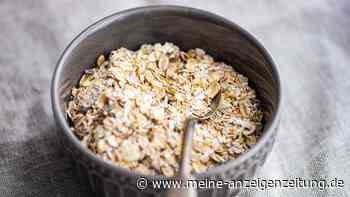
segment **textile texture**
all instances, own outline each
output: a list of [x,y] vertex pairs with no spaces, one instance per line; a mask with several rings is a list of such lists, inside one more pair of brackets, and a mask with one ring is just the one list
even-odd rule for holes
[[[256,176],[269,179],[286,179],[296,177],[307,179],[331,179],[336,178],[344,180],[345,187],[321,191],[317,188],[271,188],[263,191],[246,189],[239,196],[247,197],[270,196],[277,197],[350,196],[350,123],[348,119],[350,115],[350,0],[339,0],[249,1],[241,0],[201,1],[182,1],[174,0],[172,4],[189,6],[207,10],[232,20],[254,34],[270,52],[275,59],[281,75],[283,96],[282,115],[279,132],[273,149],[264,166]],[[36,1],[0,0],[0,168],[0,196],[67,197],[95,197],[86,183],[78,179],[69,159],[62,153],[51,109],[50,96],[50,83],[54,68],[60,54],[68,43],[81,31],[90,24],[103,17],[122,10],[138,6],[171,3],[167,1],[147,0],[109,1]]]

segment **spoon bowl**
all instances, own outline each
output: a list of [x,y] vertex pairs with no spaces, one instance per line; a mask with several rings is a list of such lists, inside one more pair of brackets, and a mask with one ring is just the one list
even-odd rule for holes
[[209,106],[210,110],[210,111],[205,114],[202,115],[193,113],[192,114],[193,117],[199,120],[205,120],[210,118],[216,111],[220,104],[221,100],[221,94],[222,90],[220,89],[216,95],[212,98],[212,101]]

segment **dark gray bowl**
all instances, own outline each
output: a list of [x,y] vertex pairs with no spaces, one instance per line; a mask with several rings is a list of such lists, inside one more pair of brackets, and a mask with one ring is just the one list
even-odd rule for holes
[[[136,186],[137,179],[144,176],[148,181],[164,179],[164,176],[145,176],[135,173],[102,160],[81,145],[79,141],[71,131],[64,110],[65,99],[70,93],[71,88],[76,85],[84,70],[91,66],[99,53],[107,53],[113,49],[121,47],[126,47],[133,50],[145,43],[150,43],[170,41],[176,44],[183,50],[194,48],[202,48],[215,58],[233,65],[235,69],[249,78],[250,85],[257,90],[258,95],[262,101],[266,120],[263,134],[259,139],[256,145],[250,150],[234,160],[195,175],[199,179],[245,179],[251,177],[264,162],[272,147],[277,129],[281,90],[278,72],[271,57],[259,42],[249,33],[230,21],[209,12],[191,8],[174,6],[152,6],[132,9],[117,13],[107,17],[90,26],[77,36],[64,51],[58,62],[53,78],[51,91],[53,112],[56,120],[61,129],[59,135],[66,151],[72,157],[81,176],[88,179],[93,190],[100,196],[163,196],[165,189],[154,189],[151,185],[143,190],[139,190]],[[237,193],[239,189],[230,189],[226,187],[220,189],[199,189],[199,196],[232,196]]]

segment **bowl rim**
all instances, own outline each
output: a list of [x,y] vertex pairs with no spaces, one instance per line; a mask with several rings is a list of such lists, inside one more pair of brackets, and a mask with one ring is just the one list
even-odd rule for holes
[[235,23],[225,18],[207,11],[195,8],[171,5],[158,5],[154,6],[145,6],[133,8],[114,13],[101,19],[87,27],[74,38],[63,51],[57,62],[53,75],[51,83],[51,104],[55,120],[60,127],[63,133],[74,146],[82,153],[86,155],[89,159],[110,170],[113,171],[137,178],[138,177],[144,177],[150,179],[167,179],[172,178],[161,175],[145,175],[116,165],[97,156],[81,144],[81,143],[71,130],[66,120],[65,115],[61,112],[59,104],[58,83],[62,73],[63,66],[68,56],[77,45],[89,35],[102,28],[107,26],[116,20],[122,20],[127,17],[136,14],[149,14],[150,12],[165,11],[173,11],[185,14],[191,17],[202,17],[226,26],[235,29],[250,42],[257,47],[259,51],[264,57],[270,65],[272,69],[272,76],[276,82],[277,94],[277,102],[276,109],[272,114],[271,120],[266,124],[264,126],[264,132],[257,141],[258,142],[246,152],[240,155],[235,159],[213,167],[204,172],[194,174],[195,177],[200,178],[210,177],[215,174],[226,172],[227,170],[239,165],[250,158],[261,149],[269,138],[273,135],[274,131],[273,131],[278,125],[281,108],[281,83],[278,69],[271,55],[265,47],[250,33]]

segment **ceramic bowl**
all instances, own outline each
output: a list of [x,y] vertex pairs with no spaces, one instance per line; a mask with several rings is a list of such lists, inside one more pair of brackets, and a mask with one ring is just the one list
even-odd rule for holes
[[[65,114],[65,102],[71,91],[72,87],[76,86],[85,69],[89,68],[94,62],[97,56],[102,53],[107,53],[113,49],[125,47],[136,51],[144,43],[171,42],[177,45],[183,50],[195,48],[202,48],[217,60],[225,62],[233,66],[235,70],[248,77],[250,86],[256,90],[265,112],[265,124],[262,135],[251,149],[234,160],[214,167],[205,172],[193,175],[198,179],[222,179],[226,180],[247,179],[254,175],[257,169],[262,166],[273,145],[277,129],[281,96],[279,75],[273,60],[265,48],[249,33],[236,24],[224,18],[206,11],[186,7],[172,6],[153,6],[132,9],[120,12],[104,18],[88,27],[73,40],[64,51],[58,62],[53,77],[51,91],[53,112],[58,126],[60,127],[59,134],[65,150],[72,158],[78,171],[78,175],[89,182],[94,192],[99,196],[113,197],[142,196],[164,196],[166,189],[155,189],[150,185],[152,180],[169,179],[163,176],[147,176],[124,169],[107,161],[102,160],[82,145],[70,129],[70,126]],[[208,196],[214,197],[233,196],[238,193],[239,189],[224,187],[225,188],[198,189],[199,196],[203,197]],[[148,181],[149,186],[142,190],[137,187],[137,180],[142,177]]]

